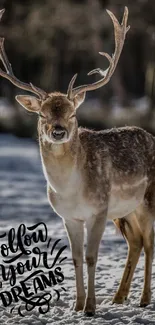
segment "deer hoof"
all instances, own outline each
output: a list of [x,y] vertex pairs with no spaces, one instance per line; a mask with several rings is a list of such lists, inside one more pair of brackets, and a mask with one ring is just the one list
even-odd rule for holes
[[149,293],[142,295],[142,297],[140,303],[140,307],[146,307],[149,303],[150,305],[151,297],[151,292],[147,292]]
[[127,301],[127,297],[125,296],[121,296],[119,295],[117,296],[118,295],[114,296],[112,303],[115,304],[113,303],[119,304],[123,304],[126,299]]
[[74,310],[78,312],[78,311],[82,311],[84,308],[85,301],[85,297],[84,297],[77,299],[74,306]]
[[93,317],[95,314],[95,312],[91,312],[87,311],[89,312],[85,311],[84,314],[84,316],[89,317]]
[[141,299],[140,306],[141,307],[145,307],[150,304],[150,299]]
[[93,317],[95,314],[96,303],[95,298],[88,298],[87,297],[85,306],[84,311],[84,315],[88,317]]

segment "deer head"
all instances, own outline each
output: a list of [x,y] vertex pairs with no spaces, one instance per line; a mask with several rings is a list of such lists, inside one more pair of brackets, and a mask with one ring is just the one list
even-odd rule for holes
[[[111,58],[109,54],[100,51],[100,54],[108,59],[109,63],[109,67],[104,72],[99,68],[91,71],[87,74],[99,73],[103,78],[92,84],[87,84],[73,88],[77,75],[74,75],[69,84],[67,94],[57,93],[47,93],[43,90],[35,86],[31,83],[27,84],[16,78],[6,55],[4,47],[4,38],[0,38],[0,57],[6,71],[5,73],[1,68],[0,71],[0,75],[8,80],[19,88],[20,88],[35,94],[35,96],[25,95],[17,95],[16,99],[26,110],[37,113],[39,114],[41,129],[47,142],[57,143],[57,144],[69,141],[74,131],[77,127],[76,113],[76,109],[81,105],[85,98],[85,92],[97,89],[108,83],[115,69],[123,47],[126,34],[130,27],[127,27],[128,11],[127,6],[125,9],[121,25],[111,11],[107,11],[112,20],[114,26],[115,42],[115,51]],[[4,9],[0,11],[0,20],[5,10]]]

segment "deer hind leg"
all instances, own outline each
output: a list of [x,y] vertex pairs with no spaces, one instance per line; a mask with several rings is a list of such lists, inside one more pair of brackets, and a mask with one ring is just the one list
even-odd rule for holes
[[143,243],[143,239],[136,220],[136,217],[133,213],[129,218],[115,219],[114,222],[116,225],[121,231],[127,242],[128,246],[128,254],[126,263],[122,279],[121,280],[118,290],[115,295],[113,299],[113,303],[121,304],[126,300],[129,293],[131,283],[134,272],[136,266],[142,249]]
[[154,222],[152,214],[146,207],[146,204],[144,208],[144,206],[140,206],[140,208],[136,210],[136,213],[137,219],[141,233],[143,238],[143,242],[145,257],[144,281],[144,286],[141,298],[140,304],[141,308],[146,306],[150,303],[151,299],[151,285],[152,265],[154,249],[154,231],[153,224]]
[[84,227],[83,222],[74,220],[66,220],[64,224],[68,234],[69,239],[72,252],[73,264],[74,264],[76,280],[76,291],[77,293],[75,307],[74,309],[77,311],[83,310],[85,301],[85,293],[83,277],[83,249],[84,231]]

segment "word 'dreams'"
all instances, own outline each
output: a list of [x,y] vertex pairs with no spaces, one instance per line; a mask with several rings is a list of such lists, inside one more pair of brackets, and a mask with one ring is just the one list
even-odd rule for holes
[[[49,303],[53,297],[52,292],[57,295],[57,301],[60,296],[60,286],[65,278],[62,269],[61,264],[66,258],[61,256],[67,246],[62,246],[58,248],[58,245],[61,239],[59,239],[51,245],[52,241],[48,236],[47,226],[42,222],[35,225],[27,227],[22,223],[15,232],[14,227],[9,230],[8,234],[4,233],[0,235],[0,239],[6,241],[0,245],[0,251],[2,263],[0,265],[1,277],[0,288],[1,286],[0,298],[4,307],[11,306],[12,303],[16,303],[20,300],[24,304],[25,310],[29,311],[36,307],[38,307],[39,312],[43,314],[49,310]],[[3,285],[9,282],[10,286],[10,290],[3,290]],[[24,316],[20,306],[18,309],[18,313],[22,316]],[[46,288],[51,288],[52,291],[46,293]],[[63,286],[61,290],[65,290]],[[22,280],[18,280],[22,277]],[[29,285],[31,280],[31,286]],[[14,307],[11,310],[12,313]]]

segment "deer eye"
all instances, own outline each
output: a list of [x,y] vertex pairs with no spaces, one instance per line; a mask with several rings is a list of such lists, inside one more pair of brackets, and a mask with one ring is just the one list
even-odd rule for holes
[[45,116],[43,115],[39,112],[38,114],[39,116],[40,117],[45,119]]
[[74,115],[71,115],[69,119],[76,117],[76,114],[72,114]]

